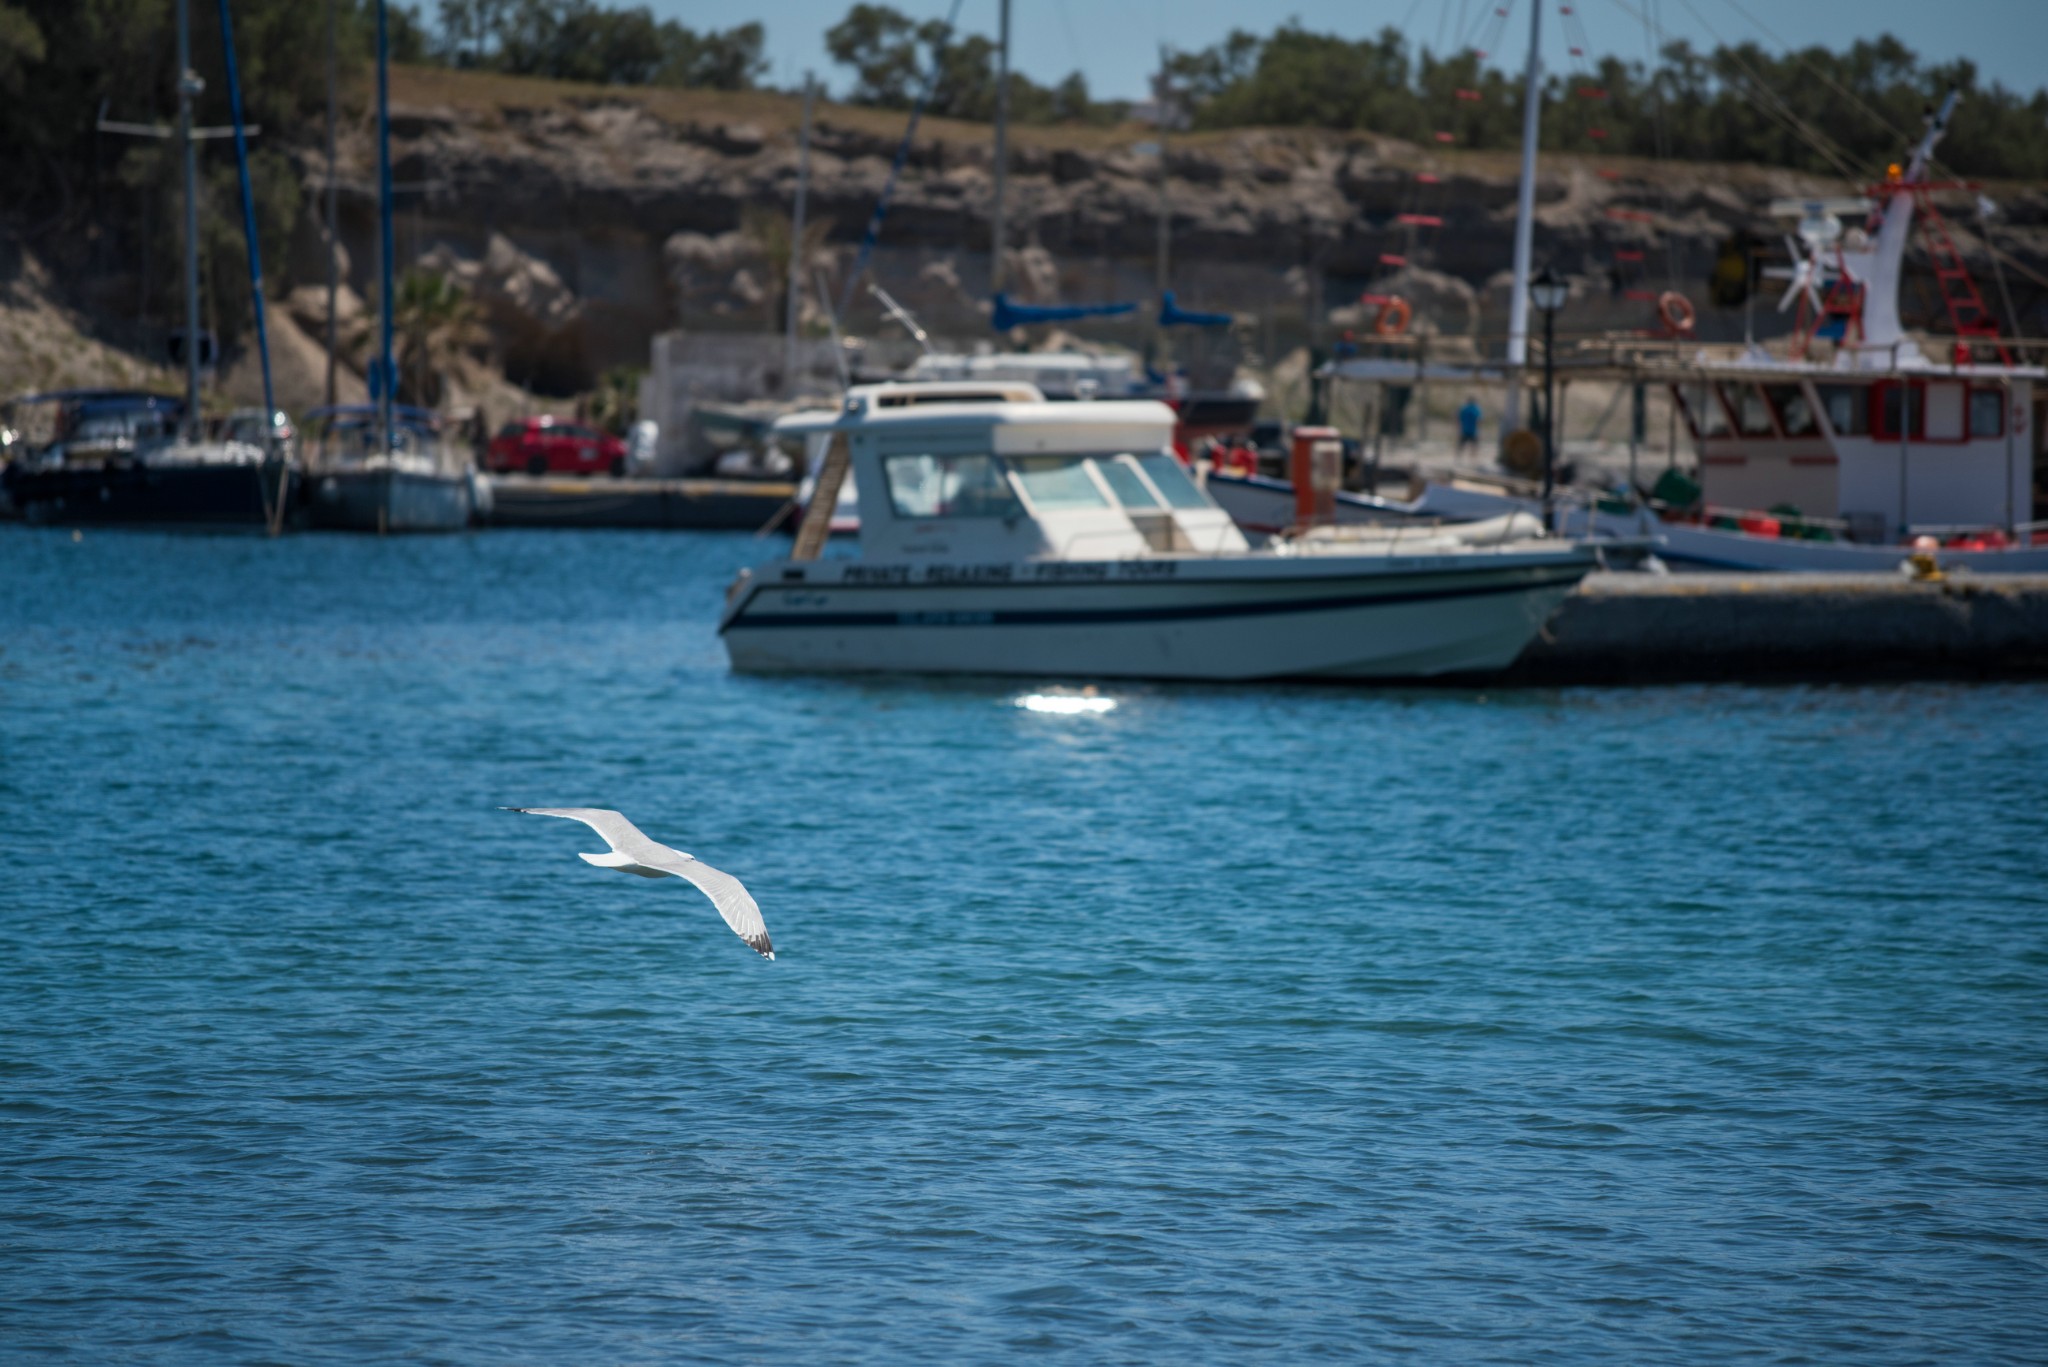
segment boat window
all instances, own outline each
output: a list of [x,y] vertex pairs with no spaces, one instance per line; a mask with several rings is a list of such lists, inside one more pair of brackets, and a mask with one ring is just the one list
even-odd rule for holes
[[1725,410],[1715,397],[1710,386],[1698,384],[1673,386],[1697,436],[1703,438],[1727,436],[1730,431]]
[[1114,456],[1097,459],[1093,462],[1119,503],[1130,509],[1151,510],[1160,507],[1160,501],[1140,474],[1129,456]]
[[1968,433],[1971,438],[2004,436],[2004,402],[2002,393],[1997,390],[1976,389],[1971,391],[1969,399],[1969,422]]
[[1816,436],[1818,429],[1816,416],[1801,385],[1766,385],[1765,391],[1778,415],[1784,434],[1788,437]]
[[883,463],[892,505],[898,516],[908,518],[1007,516],[1017,511],[1016,502],[994,457],[985,454],[963,455],[910,454],[887,457]]
[[1177,458],[1164,453],[1154,453],[1140,457],[1139,462],[1152,484],[1160,493],[1170,507],[1183,510],[1206,509],[1212,506],[1203,492],[1195,485]]
[[1875,386],[1876,399],[1873,429],[1877,437],[1896,440],[1902,437],[1919,438],[1924,400],[1920,386],[1910,383],[1885,382]]
[[1867,392],[1862,386],[1848,385],[1818,385],[1817,391],[1826,413],[1829,426],[1837,436],[1853,436],[1866,434],[1868,430]]
[[1730,409],[1735,413],[1740,434],[1753,437],[1770,437],[1776,434],[1769,408],[1757,386],[1750,384],[1726,384],[1721,387]]
[[1011,457],[1011,464],[1020,485],[1034,508],[1040,511],[1054,511],[1085,508],[1105,508],[1110,506],[1097,483],[1090,477],[1085,457]]

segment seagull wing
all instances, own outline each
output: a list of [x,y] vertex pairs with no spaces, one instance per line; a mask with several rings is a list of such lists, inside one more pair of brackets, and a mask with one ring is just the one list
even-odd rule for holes
[[569,819],[583,823],[598,833],[613,851],[637,855],[638,850],[626,848],[635,841],[647,846],[655,843],[617,811],[608,809],[536,809],[509,807],[504,810]]
[[648,867],[657,868],[689,881],[706,894],[728,926],[754,950],[772,961],[776,957],[759,906],[738,878],[708,865],[689,854],[659,846],[661,856],[642,859]]
[[512,811],[563,818],[582,822],[598,833],[613,850],[628,856],[646,868],[656,869],[687,880],[706,894],[728,926],[753,949],[772,961],[775,957],[766,925],[757,904],[738,878],[703,863],[691,855],[653,841],[617,811],[606,809],[541,809],[507,808]]

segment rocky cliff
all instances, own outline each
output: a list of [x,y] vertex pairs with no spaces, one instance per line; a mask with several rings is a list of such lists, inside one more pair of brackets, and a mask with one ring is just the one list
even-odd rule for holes
[[[461,279],[486,313],[491,361],[513,383],[548,394],[581,392],[609,367],[644,365],[652,335],[672,329],[740,331],[778,327],[798,166],[799,101],[775,94],[613,90],[443,70],[394,72],[398,258]],[[1268,362],[1311,335],[1365,322],[1361,292],[1399,292],[1417,304],[1419,325],[1453,335],[1502,329],[1516,190],[1513,158],[1355,134],[1262,130],[1174,137],[1159,156],[1149,129],[1018,129],[1012,138],[1007,288],[1023,301],[1138,299],[1143,320],[1154,306],[1160,214],[1168,216],[1169,279],[1185,306],[1240,315],[1236,346]],[[1538,188],[1537,254],[1575,280],[1567,327],[1588,330],[1646,325],[1649,294],[1676,287],[1696,299],[1707,335],[1741,335],[1742,310],[1711,308],[1707,284],[1727,241],[1741,233],[1775,245],[1784,229],[1764,211],[1772,197],[1843,193],[1843,185],[1769,169],[1545,157]],[[928,119],[910,151],[873,262],[874,277],[941,336],[986,339],[992,158],[988,128]],[[824,238],[810,243],[810,277],[837,294],[892,165],[903,116],[829,104],[819,106],[812,140],[809,214]],[[336,175],[352,312],[371,291],[375,214],[374,145],[366,118],[343,129]],[[309,209],[283,276],[300,332],[320,336],[325,304],[318,206],[328,176],[317,127],[290,131]],[[2048,193],[2040,187],[1998,187],[1997,241],[2036,277],[2048,277]],[[2021,311],[2037,332],[2048,319],[2048,292],[2026,273],[2008,275]],[[874,300],[857,295],[842,324],[853,335],[890,330]],[[1148,326],[1132,321],[1095,324],[1090,335],[1142,345]],[[1775,290],[1753,308],[1760,333],[1776,331]],[[1989,266],[1973,233],[1964,242],[1992,294]],[[1931,290],[1906,302],[1926,320],[1939,308]],[[822,324],[816,288],[805,292],[805,316]]]

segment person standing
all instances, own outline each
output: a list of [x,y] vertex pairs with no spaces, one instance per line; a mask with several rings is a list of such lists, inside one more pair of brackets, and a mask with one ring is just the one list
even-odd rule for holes
[[1459,431],[1457,453],[1461,456],[1469,450],[1476,454],[1482,411],[1475,396],[1469,396],[1457,412]]

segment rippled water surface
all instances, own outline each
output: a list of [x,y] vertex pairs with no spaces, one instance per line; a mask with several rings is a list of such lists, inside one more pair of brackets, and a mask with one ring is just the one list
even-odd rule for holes
[[[507,533],[433,540],[238,540],[5,528],[0,544],[0,1357],[113,1363],[1250,1361],[1944,1363],[2041,1360],[2048,1344],[2048,688],[2011,686],[1521,692],[1115,687],[1111,712],[1030,711],[1014,683],[733,678],[711,626],[729,572],[769,549],[747,537]],[[759,961],[689,888],[587,868],[582,828],[498,812],[499,804],[605,804],[749,881],[780,955]]]

